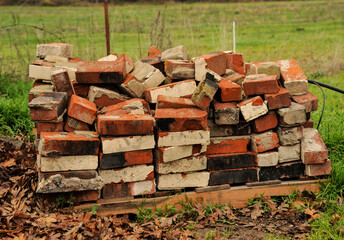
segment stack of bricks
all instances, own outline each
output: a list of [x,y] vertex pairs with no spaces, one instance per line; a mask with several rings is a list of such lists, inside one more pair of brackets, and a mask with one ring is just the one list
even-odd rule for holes
[[197,57],[190,61],[182,45],[162,52],[154,46],[149,50],[148,56],[135,63],[125,54],[119,56],[112,54],[96,61],[86,61],[72,57],[72,46],[67,44],[42,44],[37,46],[37,59],[30,66],[29,76],[35,79],[32,89],[29,94],[31,119],[35,121],[39,152],[37,159],[39,174],[39,193],[76,192],[78,197],[77,201],[93,201],[99,198],[130,198],[144,194],[153,195],[157,192],[192,188],[199,189],[211,189],[215,186],[281,179],[295,179],[307,176],[311,177],[329,174],[332,169],[326,148],[310,117],[312,111],[317,110],[318,99],[307,90],[307,79],[295,59],[271,62],[245,63],[242,55],[231,52],[214,52]]

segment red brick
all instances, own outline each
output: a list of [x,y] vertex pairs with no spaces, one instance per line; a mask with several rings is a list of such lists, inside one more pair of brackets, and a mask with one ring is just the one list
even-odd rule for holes
[[195,77],[195,64],[186,60],[166,60],[165,63],[165,74],[173,79],[191,79]]
[[40,94],[40,96],[35,98],[29,103],[31,120],[34,121],[40,121],[61,122],[62,120],[62,116],[66,110],[67,102],[67,94],[64,92],[49,92]]
[[279,88],[276,75],[268,75],[264,77],[263,77],[253,80],[247,80],[245,79],[243,83],[243,89],[245,94],[249,96],[250,95],[257,95],[273,93],[277,93],[279,90]]
[[133,60],[130,57],[123,53],[123,54],[118,57],[116,61],[117,62],[124,62],[125,64],[125,69],[126,71],[124,72],[128,73],[131,72],[134,66]]
[[314,123],[312,119],[310,119],[306,121],[303,125],[304,128],[314,128]]
[[245,63],[245,69],[246,75],[254,75],[258,74],[258,70],[256,66],[254,64],[250,63]]
[[145,114],[139,115],[99,115],[97,121],[97,130],[100,135],[104,136],[108,135],[113,136],[150,135],[154,133],[154,118],[149,115]]
[[86,61],[80,58],[70,58],[68,61],[68,62],[72,63],[76,63],[82,62]]
[[252,130],[257,133],[266,131],[273,128],[277,127],[278,123],[278,121],[277,116],[275,112],[271,112],[267,114],[252,121]]
[[132,97],[139,98],[143,96],[143,91],[144,93],[145,88],[141,82],[134,76],[131,74],[127,74],[124,81],[120,86],[120,89],[124,92]]
[[90,125],[87,124],[69,116],[67,116],[67,119],[64,128],[64,130],[68,132],[81,131],[89,131],[90,129]]
[[68,70],[64,69],[60,70],[59,70],[52,73],[52,78],[54,81],[56,89],[59,92],[66,92],[69,100],[70,99],[71,95],[76,93],[75,92],[73,86],[68,74]]
[[126,73],[126,65],[125,61],[87,61],[83,62],[79,62],[77,67],[77,71],[75,72],[76,76],[76,81],[79,83],[89,84],[106,83],[123,83]]
[[51,84],[46,84],[44,85],[39,85],[32,88],[30,90],[28,95],[29,101],[30,102],[35,98],[39,96],[43,93],[54,92],[54,86]]
[[266,114],[268,111],[267,107],[263,100],[260,96],[256,96],[249,99],[246,99],[239,103],[238,102],[238,107],[239,107],[242,114],[246,122],[247,121],[248,122],[253,120],[261,116]]
[[203,58],[207,64],[206,69],[208,69],[220,75],[222,75],[226,73],[226,53],[222,52],[212,52],[214,53],[210,53],[197,57],[197,59]]
[[240,74],[244,75],[246,74],[245,71],[244,65],[243,54],[227,53],[226,56],[226,67],[227,69],[231,69]]
[[90,102],[94,102],[98,108],[102,108],[106,106],[113,105],[124,101],[128,99],[130,99],[125,95],[121,94],[115,91],[109,90],[105,88],[95,87],[97,86],[91,86],[89,91],[88,98]]
[[105,184],[102,191],[102,196],[104,199],[117,198],[125,198],[142,195],[150,195],[155,193],[156,191],[155,179],[152,180],[139,182],[121,183],[116,184],[116,183],[109,184]]
[[100,169],[109,169],[122,168],[128,166],[138,165],[145,164],[152,164],[153,162],[153,151],[150,149],[146,150],[142,150],[125,152],[106,154],[101,153],[100,158]]
[[83,98],[76,95],[72,95],[68,109],[68,115],[80,121],[84,122],[88,124],[93,124],[94,121],[96,117],[97,110],[96,105],[88,100]]
[[316,129],[309,128],[305,128],[303,132],[303,138],[301,141],[301,158],[303,163],[306,164],[323,164],[328,158],[328,151],[320,135]]
[[251,134],[251,147],[254,152],[259,152],[257,153],[265,152],[269,150],[275,149],[275,148],[279,147],[279,141],[278,136],[275,132],[269,131],[266,132],[258,134]]
[[321,164],[307,165],[305,165],[305,175],[310,176],[317,176],[328,175],[330,174],[332,169],[331,166],[331,160],[329,159],[327,159],[325,163]]
[[224,103],[218,102],[214,100],[214,115],[215,123],[219,125],[234,125],[239,123],[239,120],[240,110],[237,106],[235,102],[228,102]]
[[175,97],[160,95],[158,95],[156,108],[159,109],[172,108],[176,109],[183,108],[197,108],[197,106],[193,103],[191,99],[182,97]]
[[62,132],[63,130],[63,123],[61,122],[57,123],[43,122],[35,122],[35,125],[37,133],[37,137],[40,138],[40,133],[43,132]]
[[207,155],[212,154],[220,154],[235,153],[246,152],[248,151],[247,147],[250,141],[250,136],[235,136],[233,137],[220,137],[210,138],[210,144],[208,145],[206,153]]
[[153,46],[149,49],[148,54],[147,56],[150,57],[158,57],[156,56],[160,57],[162,52],[161,53],[160,49],[155,46]]
[[242,95],[241,90],[242,90],[241,86],[229,80],[223,78],[219,84],[219,89],[217,93],[217,99],[222,100],[220,101],[224,102],[241,101],[242,97]]
[[119,110],[124,110],[125,115],[126,114],[129,114],[131,109],[132,110],[140,107],[144,109],[144,113],[148,113],[150,112],[150,108],[148,103],[144,100],[143,99],[133,98],[134,99],[127,100],[117,104],[108,106],[103,108],[101,111],[102,114],[106,114],[113,115]]
[[267,102],[267,103],[269,110],[277,109],[279,108],[288,107],[291,105],[291,101],[290,99],[291,95],[289,91],[284,88],[282,88],[280,87],[278,92],[274,94],[264,94],[264,98]]
[[156,123],[159,130],[165,132],[178,132],[190,130],[207,130],[207,113],[203,110],[192,108],[182,108],[178,109],[156,109],[155,114]]
[[243,81],[245,77],[245,75],[237,74],[239,73],[235,73],[227,76],[225,74],[224,77],[225,75],[224,79],[228,80],[241,86]]
[[83,84],[77,84],[74,80],[73,85],[73,87],[76,95],[77,95],[84,98],[88,98],[89,88],[90,90],[91,85]]
[[45,85],[51,85],[51,83],[44,82],[42,79],[35,79],[32,86],[33,87]]
[[41,155],[46,156],[54,155],[58,156],[62,155],[63,156],[88,155],[97,155],[99,151],[99,142],[98,134],[94,132],[90,132],[90,136],[76,134],[74,133],[68,133],[46,132],[41,132],[41,139],[39,145],[39,151]]
[[306,113],[313,112],[311,111],[316,111],[318,108],[318,98],[311,93],[312,92],[307,92],[306,94],[298,96],[294,96],[292,97],[293,101],[294,101],[299,104],[304,106],[306,110]]

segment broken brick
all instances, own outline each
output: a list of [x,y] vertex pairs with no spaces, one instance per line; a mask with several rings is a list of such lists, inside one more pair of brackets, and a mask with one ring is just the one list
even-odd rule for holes
[[274,128],[277,127],[278,123],[278,121],[277,116],[275,112],[269,112],[269,113],[258,118],[252,121],[252,128],[253,132],[257,133],[266,131]]
[[194,79],[195,77],[195,64],[191,62],[184,60],[166,60],[165,63],[165,74],[173,79]]
[[239,122],[240,109],[237,107],[235,102],[230,102],[222,103],[215,101],[214,102],[214,111],[215,123],[219,125],[231,125],[238,124]]
[[95,103],[93,103],[88,100],[83,98],[76,95],[72,95],[69,105],[68,110],[68,116],[72,117],[80,121],[84,122],[88,124],[93,124],[94,121],[96,117],[97,109]]
[[285,89],[280,87],[278,92],[273,94],[264,94],[264,98],[267,102],[267,103],[269,110],[277,109],[281,108],[288,107],[291,105],[291,100],[290,98],[291,96],[289,91]]
[[276,133],[270,130],[266,132],[257,134],[256,133],[252,134],[251,135],[251,145],[252,151],[260,153],[263,152],[274,149],[278,147],[279,147],[279,142],[278,137]]
[[213,53],[206,54],[195,58],[195,79],[198,81],[204,80],[203,79],[207,72],[207,70],[210,70],[219,75],[222,75],[226,73],[226,54],[223,52],[211,52]]

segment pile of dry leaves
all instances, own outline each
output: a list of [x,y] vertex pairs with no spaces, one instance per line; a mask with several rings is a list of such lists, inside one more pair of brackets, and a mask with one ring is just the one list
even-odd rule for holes
[[71,209],[58,209],[55,202],[49,202],[36,193],[37,177],[35,161],[36,157],[36,151],[33,145],[20,140],[11,139],[0,136],[0,239],[93,239],[97,238],[104,239],[202,239],[229,239],[263,239],[267,234],[282,235],[295,238],[303,238],[305,233],[309,232],[309,227],[307,223],[308,218],[314,216],[314,212],[309,214],[292,210],[289,205],[284,202],[278,204],[267,198],[263,198],[245,209],[235,210],[227,206],[219,206],[210,208],[199,203],[193,203],[192,208],[180,211],[172,211],[166,215],[151,214],[147,219],[144,215],[140,222],[135,215],[131,215],[104,217],[88,212],[76,212]]

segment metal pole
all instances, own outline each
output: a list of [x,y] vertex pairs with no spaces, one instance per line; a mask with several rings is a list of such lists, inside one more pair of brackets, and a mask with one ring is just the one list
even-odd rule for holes
[[110,55],[110,36],[109,25],[108,8],[108,0],[104,0],[104,7],[105,23],[106,40],[107,55]]
[[236,46],[235,31],[235,21],[233,21],[233,48],[234,54],[236,51]]

